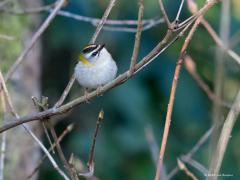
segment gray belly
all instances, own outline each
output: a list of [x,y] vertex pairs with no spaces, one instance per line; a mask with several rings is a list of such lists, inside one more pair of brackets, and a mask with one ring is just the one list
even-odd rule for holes
[[75,76],[80,85],[86,88],[95,89],[98,87],[103,85],[113,80],[116,76],[117,71],[117,67],[114,61],[110,61],[102,67],[92,65],[86,66],[88,65],[83,65],[82,63],[78,63],[75,68]]

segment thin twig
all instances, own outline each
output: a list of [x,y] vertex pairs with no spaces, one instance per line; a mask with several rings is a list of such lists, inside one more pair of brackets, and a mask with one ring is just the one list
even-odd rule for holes
[[184,0],[181,0],[181,3],[179,7],[178,12],[175,19],[176,22],[179,22],[179,18],[181,13],[184,2]]
[[221,167],[224,155],[230,138],[231,137],[231,133],[234,125],[240,112],[240,90],[239,90],[234,103],[228,114],[223,126],[218,142],[214,152],[210,163],[209,174],[212,175],[212,174],[217,176],[209,176],[206,178],[209,180],[216,180],[218,176],[217,177],[218,174]]
[[71,89],[71,88],[73,85],[75,81],[75,75],[73,74],[69,82],[64,90],[64,91],[61,96],[60,98],[54,106],[54,108],[57,108],[61,106],[69,93]]
[[[211,128],[204,133],[204,134],[193,147],[187,154],[181,156],[182,158],[183,156],[186,163],[188,162],[188,161],[199,149],[210,137],[213,131],[213,127],[211,127]],[[171,170],[168,176],[169,179],[171,179],[179,170],[178,166],[177,166]]]
[[66,0],[59,0],[56,5],[54,9],[51,14],[50,14],[39,28],[36,33],[35,33],[30,41],[30,42],[22,52],[15,62],[11,67],[7,73],[5,77],[5,81],[7,82],[12,75],[24,59],[28,53],[29,52],[40,37],[50,24],[54,18],[57,14],[57,11],[62,7]]
[[53,126],[50,121],[47,121],[47,123],[50,129],[50,131],[53,137],[54,141],[56,145],[56,149],[62,162],[67,170],[72,180],[74,180],[78,179],[78,177],[77,179],[74,171],[73,171],[66,158],[62,150],[60,143],[59,143],[57,135],[55,130]]
[[[38,98],[33,96],[31,99],[32,99],[34,105],[38,112],[40,112],[44,110],[48,109],[48,97],[42,96],[40,100],[38,100]],[[44,120],[42,121],[41,122],[42,126],[45,134],[50,145],[51,146],[53,146],[52,141],[48,132],[46,125],[46,121]],[[53,149],[53,154],[55,154],[55,152]]]
[[98,116],[97,123],[96,121],[96,126],[92,140],[92,143],[90,151],[88,163],[87,164],[88,168],[88,172],[82,173],[77,173],[80,175],[78,176],[91,177],[94,175],[94,152],[95,148],[96,140],[100,126],[100,125],[104,118],[104,112],[105,111],[101,110]]
[[232,50],[228,48],[225,44],[225,41],[223,44],[223,42],[211,26],[205,19],[201,19],[203,20],[201,22],[211,36],[217,45],[225,51],[226,51],[227,54],[240,65],[240,56]]
[[92,37],[90,41],[90,45],[91,44],[95,43],[96,40],[107,19],[107,18],[109,15],[112,9],[115,4],[116,0],[110,0],[110,1],[107,8],[106,9],[101,20],[98,25],[93,36]]
[[[24,124],[22,124],[23,127],[26,131],[35,141],[40,147],[47,156],[50,161],[51,162],[53,166],[58,172],[65,180],[69,180],[69,179],[61,169],[60,169],[55,161],[48,151],[42,143],[37,137],[30,129],[29,127]],[[12,102],[7,89],[4,79],[0,70],[0,80],[2,88],[3,93],[4,93],[7,104],[10,111],[15,118],[19,120],[20,119],[18,114],[16,112],[12,104]]]
[[[174,101],[176,90],[178,80],[181,68],[181,67],[186,50],[194,33],[198,26],[201,21],[202,15],[200,15],[195,22],[188,35],[186,38],[182,47],[180,55],[177,62],[174,74],[174,79],[173,77],[172,85],[167,112],[166,117],[164,130],[162,140],[161,146],[159,154],[158,165],[156,172],[155,180],[159,180],[162,166],[168,137],[171,120],[172,113],[173,109]],[[204,12],[204,13],[210,8],[218,1],[214,0],[211,0],[213,1],[207,1],[204,6],[206,8]]]
[[170,22],[164,7],[163,2],[162,0],[159,0],[160,9],[162,13],[164,19],[169,29],[172,29],[172,26]]
[[186,166],[180,159],[177,159],[177,162],[179,169],[184,171],[186,175],[190,177],[190,178],[194,180],[198,180],[198,179]]
[[192,60],[191,56],[187,55],[184,60],[184,64],[186,69],[193,78],[197,83],[200,88],[204,91],[209,99],[215,102],[217,102],[221,105],[228,108],[231,108],[231,104],[221,100],[222,99],[218,99],[214,93],[210,88],[204,81],[198,73],[197,73],[194,61]]
[[[74,126],[75,125],[71,124],[70,125],[69,124],[65,130],[64,130],[58,138],[58,143],[60,143],[65,136],[72,131],[72,130]],[[34,169],[31,174],[28,175],[26,179],[31,179],[34,174],[38,171],[40,167],[43,162],[47,157],[45,154],[40,160],[38,164]],[[52,146],[48,149],[49,152],[53,151],[56,146],[56,145],[55,141]]]
[[131,76],[133,74],[134,70],[137,60],[139,52],[140,47],[140,43],[142,30],[142,20],[144,12],[144,2],[143,0],[139,0],[139,5],[138,18],[138,22],[137,31],[135,35],[134,49],[133,50],[131,61],[129,75]]
[[191,158],[188,158],[186,162],[185,159],[185,157],[181,157],[181,160],[186,163],[190,165],[196,169],[200,172],[202,173],[202,175],[206,176],[207,173],[208,175],[208,169],[203,166],[202,164],[195,160]]

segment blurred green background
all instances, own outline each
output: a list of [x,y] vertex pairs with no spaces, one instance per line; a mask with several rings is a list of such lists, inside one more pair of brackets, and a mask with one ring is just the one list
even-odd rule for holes
[[[180,39],[143,70],[124,84],[113,89],[102,96],[95,98],[88,104],[83,104],[74,109],[70,116],[57,124],[56,129],[59,134],[71,123],[75,124],[74,130],[61,142],[65,153],[69,158],[71,153],[86,163],[88,158],[91,141],[99,111],[103,109],[105,113],[105,117],[98,135],[95,153],[95,175],[101,179],[118,180],[127,179],[140,180],[153,179],[155,172],[155,164],[151,157],[149,145],[146,139],[145,130],[148,127],[152,128],[158,146],[160,145],[173,75],[177,58],[184,39]],[[42,94],[49,97],[51,106],[59,98],[72,74],[79,52],[89,41],[95,30],[94,26],[89,23],[77,21],[70,18],[57,16],[42,37]],[[168,142],[164,162],[168,173],[177,163],[176,159],[190,150],[201,136],[211,127],[212,111],[212,103],[183,67],[179,80]],[[216,45],[203,27],[199,26],[190,44],[188,51],[196,63],[197,71],[207,84],[213,89],[214,69],[214,61]],[[129,67],[134,41],[134,33],[103,31],[97,40],[98,43],[105,43],[119,67],[118,75],[122,73]],[[239,145],[240,135],[238,122],[234,129],[223,163],[222,172],[234,175],[233,179],[240,179],[240,154]],[[71,0],[63,10],[86,16],[101,18],[109,0],[97,0],[81,1]],[[162,38],[166,31],[166,27],[163,23],[143,32],[142,36],[139,60],[147,54]],[[224,96],[229,101],[233,100],[239,87],[239,66],[227,56],[226,67],[226,90]],[[111,13],[109,19],[137,19],[138,6],[136,1],[118,1]],[[145,0],[144,19],[152,18],[161,16],[157,0]],[[239,2],[235,0],[232,5],[231,18],[231,35],[235,34],[240,29],[239,18]],[[60,177],[47,160],[41,168],[39,179],[60,179]],[[218,33],[219,25],[220,4],[213,8],[206,14],[206,18]],[[208,143],[203,146],[193,158],[208,168],[210,151]],[[172,20],[176,14],[180,1],[164,1],[167,12]],[[83,91],[76,82],[67,100],[82,95]],[[191,15],[185,3],[180,20],[184,20]],[[183,172],[179,172],[173,179],[188,179]],[[206,178],[193,168],[188,166],[200,179]],[[238,44],[233,50],[240,53],[240,48]],[[204,1],[198,0],[199,6],[203,5]],[[54,2],[45,0],[45,5]],[[41,18],[46,18],[48,13],[44,13]],[[226,115],[228,110],[224,109]]]

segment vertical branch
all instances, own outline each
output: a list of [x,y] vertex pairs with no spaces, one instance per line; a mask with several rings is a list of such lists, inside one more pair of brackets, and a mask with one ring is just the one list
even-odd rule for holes
[[161,168],[162,168],[163,160],[165,152],[169,131],[171,120],[172,112],[173,110],[174,100],[176,92],[177,84],[181,68],[183,61],[184,55],[185,57],[185,52],[193,35],[201,20],[202,16],[202,15],[198,17],[185,40],[181,50],[180,56],[178,59],[175,70],[174,77],[172,82],[172,86],[169,100],[166,117],[164,131],[162,139],[162,142],[159,154],[158,164],[156,172],[155,180],[159,180],[160,176]]
[[94,173],[94,152],[95,148],[96,140],[100,126],[100,125],[104,118],[104,112],[105,111],[101,110],[98,116],[97,123],[96,121],[96,126],[92,140],[92,143],[90,151],[88,163],[87,162],[89,172],[83,173],[79,173],[80,176],[88,177],[92,177]]
[[[217,99],[222,99],[223,94],[224,78],[224,72],[225,52],[224,48],[220,47],[221,48],[217,48],[216,52],[215,67],[214,88],[214,92],[216,95]],[[228,0],[224,0],[221,5],[221,9],[220,32],[220,38],[224,43],[227,48],[228,46],[229,37],[230,25],[229,27],[230,19],[230,1]],[[222,125],[224,119],[223,118],[222,108],[220,104],[216,101],[214,101],[213,112],[213,124],[214,122],[216,128],[215,129],[212,136],[212,140],[211,147],[212,151],[214,151],[221,129],[221,123]]]
[[101,20],[98,25],[94,34],[91,40],[90,39],[90,44],[96,43],[95,42],[96,40],[107,19],[107,18],[109,15],[112,9],[115,4],[116,0],[110,0],[110,1],[107,8],[106,9]]
[[217,175],[215,176],[210,176],[206,179],[211,180],[216,180],[218,176],[217,176],[219,173],[223,159],[228,143],[234,125],[240,112],[240,91],[239,89],[237,96],[233,105],[228,114],[223,126],[218,142],[210,163],[209,173],[212,174]]
[[140,43],[142,30],[142,20],[144,12],[144,0],[139,0],[139,4],[138,19],[137,31],[135,35],[135,39],[133,52],[131,60],[130,69],[129,74],[132,75],[134,71],[134,68],[136,64],[137,60],[140,47]]

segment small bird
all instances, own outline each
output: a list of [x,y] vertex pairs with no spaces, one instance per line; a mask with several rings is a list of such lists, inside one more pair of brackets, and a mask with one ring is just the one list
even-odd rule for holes
[[81,86],[87,89],[96,89],[106,84],[111,81],[116,77],[117,71],[117,66],[110,53],[106,49],[104,43],[103,45],[95,44],[91,44],[86,46],[85,46],[81,53],[79,57],[79,61],[75,68],[75,76],[77,80]]

